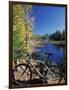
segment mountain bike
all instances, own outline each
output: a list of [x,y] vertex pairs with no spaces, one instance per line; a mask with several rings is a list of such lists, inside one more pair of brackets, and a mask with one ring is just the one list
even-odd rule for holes
[[57,84],[61,82],[62,78],[62,71],[60,67],[56,65],[49,65],[48,60],[50,55],[51,57],[52,53],[49,53],[45,54],[45,58],[44,61],[40,60],[36,60],[36,62],[39,64],[35,65],[34,64],[33,62],[32,64],[32,56],[31,55],[27,53],[26,56],[27,54],[27,58],[26,62],[28,62],[24,64],[20,64],[16,65],[13,72],[14,76],[14,80],[18,85],[22,85],[25,84],[33,79],[34,81],[33,76],[34,74],[36,79],[36,77],[44,83],[51,84]]

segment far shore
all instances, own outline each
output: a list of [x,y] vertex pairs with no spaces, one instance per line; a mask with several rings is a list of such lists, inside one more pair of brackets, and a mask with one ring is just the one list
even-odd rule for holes
[[[58,45],[58,46],[65,46],[65,41],[63,40],[63,41],[53,41],[53,40],[33,40],[32,42],[34,43],[35,47],[41,47],[47,44],[50,43],[50,44]],[[34,41],[34,42],[33,41]]]
[[56,45],[63,46],[65,46],[65,41],[49,41],[49,43]]

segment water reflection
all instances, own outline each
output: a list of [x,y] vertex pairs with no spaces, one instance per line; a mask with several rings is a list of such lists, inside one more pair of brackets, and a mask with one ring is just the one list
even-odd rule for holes
[[60,65],[64,63],[64,48],[62,47],[51,44],[47,44],[42,47],[37,47],[36,50],[37,58],[40,60],[44,60],[43,57],[43,56],[45,52],[52,53],[53,55],[49,57],[49,60],[53,62],[53,63],[60,64]]

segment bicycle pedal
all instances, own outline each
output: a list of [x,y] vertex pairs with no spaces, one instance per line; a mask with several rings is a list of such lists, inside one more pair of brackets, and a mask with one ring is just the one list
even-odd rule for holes
[[47,83],[47,78],[45,77],[46,78],[42,78],[41,80],[46,83]]
[[47,83],[47,80],[41,80],[45,83]]

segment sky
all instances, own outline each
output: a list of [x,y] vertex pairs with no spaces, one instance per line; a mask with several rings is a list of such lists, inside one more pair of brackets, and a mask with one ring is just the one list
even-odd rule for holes
[[55,30],[60,30],[62,32],[64,29],[65,31],[65,11],[64,7],[59,7],[55,6],[57,7],[53,6],[33,6],[33,13],[34,11],[33,15],[35,18],[35,20],[33,32],[36,34],[42,35],[47,34],[51,34],[55,32],[57,31]]

